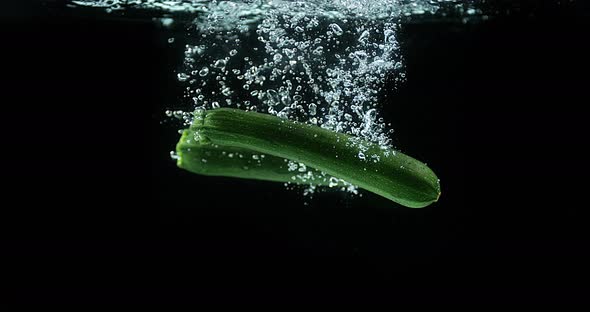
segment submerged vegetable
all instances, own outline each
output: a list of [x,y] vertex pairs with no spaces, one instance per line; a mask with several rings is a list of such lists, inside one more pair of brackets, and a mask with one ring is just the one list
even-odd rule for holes
[[[316,126],[289,121],[271,115],[226,108],[207,111],[199,111],[195,113],[195,119],[188,133],[192,133],[199,146],[218,146],[224,149],[235,148],[292,160],[309,166],[346,181],[408,207],[421,208],[437,201],[440,194],[439,181],[434,173],[423,163],[406,155],[348,135],[327,130]],[[197,163],[201,160],[192,156],[188,157],[181,139],[177,149],[180,167],[198,169],[193,171],[206,174],[225,175],[252,178],[248,173],[237,173],[235,164],[228,165],[226,175],[223,170],[224,164],[222,160],[213,168],[199,169]],[[281,181],[276,175],[280,160],[264,164],[261,174],[269,174],[264,179]],[[364,159],[359,158],[359,146],[363,146],[362,154],[371,156]]]
[[301,184],[307,184],[331,186],[344,186],[343,182],[324,173],[309,167],[304,168],[284,158],[264,154],[243,148],[221,146],[195,139],[199,137],[198,130],[192,127],[184,131],[176,147],[178,167],[194,173],[212,176],[223,176],[280,182],[287,182]]

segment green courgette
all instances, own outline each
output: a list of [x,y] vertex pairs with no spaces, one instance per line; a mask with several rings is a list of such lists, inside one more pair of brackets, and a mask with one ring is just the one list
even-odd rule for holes
[[253,151],[248,149],[216,145],[194,138],[199,136],[197,128],[192,127],[183,131],[181,138],[177,143],[176,150],[177,166],[191,172],[203,175],[214,176],[221,176],[279,182],[336,187],[348,186],[344,181],[330,176],[325,173],[305,165],[296,163],[287,159]]
[[[321,171],[329,175],[346,181],[408,207],[421,208],[437,201],[440,195],[440,185],[437,176],[423,163],[402,153],[348,135],[327,130],[320,127],[286,120],[271,115],[226,108],[207,111],[197,111],[190,131],[183,136],[192,135],[199,146],[210,146],[223,149],[240,149],[254,153],[259,153],[276,157],[276,163],[272,161],[265,165],[267,173],[276,172],[276,166],[284,159],[290,159]],[[180,166],[184,168],[193,168],[198,167],[197,163],[202,161],[199,157],[183,158],[186,152],[180,143],[178,153],[181,159]],[[253,178],[252,173],[238,173],[232,169],[239,165],[229,165],[227,175]],[[219,165],[214,174],[223,175],[223,164]],[[359,151],[368,156],[359,159]]]

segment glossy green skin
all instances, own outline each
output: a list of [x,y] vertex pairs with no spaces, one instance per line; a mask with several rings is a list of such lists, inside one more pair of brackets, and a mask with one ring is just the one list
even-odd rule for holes
[[351,136],[331,131],[315,126],[285,120],[271,115],[226,108],[197,112],[196,117],[191,129],[198,132],[200,143],[211,144],[248,150],[300,162],[389,199],[402,205],[413,208],[421,208],[437,201],[440,195],[440,186],[438,178],[424,163],[401,153],[383,149],[375,144],[363,140],[363,145],[369,148],[363,154],[370,155],[378,155],[380,160],[376,161],[358,159],[358,148],[351,146]]
[[309,167],[307,169],[311,174],[288,170],[287,159],[264,154],[247,149],[215,145],[208,142],[199,141],[195,140],[196,129],[192,127],[184,131],[176,147],[178,157],[177,166],[191,172],[203,175],[214,176],[221,176],[279,182],[286,182],[298,184],[308,184],[326,186],[346,186],[340,181],[330,181],[331,176]]

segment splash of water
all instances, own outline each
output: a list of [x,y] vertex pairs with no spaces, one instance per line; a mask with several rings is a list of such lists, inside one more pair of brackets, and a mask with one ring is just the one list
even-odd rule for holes
[[388,79],[393,87],[405,78],[397,37],[399,17],[411,12],[433,11],[437,7],[430,1],[364,0],[275,1],[209,1],[202,9],[208,13],[197,15],[190,28],[193,41],[186,46],[184,68],[178,75],[179,81],[187,85],[186,97],[192,100],[196,108],[208,109],[223,106],[229,106],[272,114],[279,117],[317,125],[333,131],[348,133],[385,146],[390,144],[387,126],[379,115],[377,98]]
[[[346,133],[379,144],[385,148],[390,146],[390,129],[380,115],[378,97],[385,86],[394,87],[405,79],[402,56],[399,49],[398,35],[400,18],[414,14],[434,13],[443,1],[413,0],[320,0],[306,1],[264,0],[218,1],[193,0],[187,1],[126,0],[79,0],[72,3],[87,6],[103,7],[112,10],[131,8],[157,9],[172,12],[194,12],[194,18],[187,28],[187,44],[185,48],[183,67],[177,74],[178,81],[186,86],[185,97],[193,109],[212,109],[224,106],[267,113],[283,118],[316,125],[333,131]],[[378,156],[366,154],[368,147],[363,145],[362,140],[352,140],[350,145],[359,149],[358,156],[362,161],[379,162]],[[295,170],[294,179],[305,179],[308,170]],[[173,112],[187,123],[191,122],[189,113]],[[347,191],[356,192],[354,187],[346,186]],[[306,168],[301,164],[293,164],[299,168]],[[314,192],[312,186],[306,192]]]

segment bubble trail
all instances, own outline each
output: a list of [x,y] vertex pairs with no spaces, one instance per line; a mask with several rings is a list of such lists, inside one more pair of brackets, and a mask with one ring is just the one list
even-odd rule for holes
[[[364,162],[379,162],[379,154],[370,153],[362,142],[370,142],[385,149],[391,148],[391,130],[379,112],[383,104],[379,99],[385,88],[394,88],[406,79],[398,37],[401,19],[408,16],[434,13],[446,0],[314,0],[307,1],[263,0],[221,1],[197,0],[172,1],[152,0],[80,0],[71,2],[81,6],[94,6],[111,10],[138,9],[152,9],[173,13],[190,13],[192,17],[186,28],[183,66],[175,73],[179,83],[186,87],[184,95],[188,112],[228,107],[269,114],[287,120],[319,126],[327,130],[354,136],[347,144],[354,149],[358,159]],[[166,25],[173,25],[173,15],[166,17]],[[193,121],[183,117],[186,126]]]

